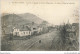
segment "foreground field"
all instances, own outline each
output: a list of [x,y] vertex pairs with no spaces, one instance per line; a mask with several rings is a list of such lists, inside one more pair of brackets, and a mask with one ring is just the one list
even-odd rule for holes
[[[37,36],[35,36],[29,39],[25,40],[14,40],[8,41],[10,45],[11,48],[9,49],[12,50],[23,51],[30,50],[34,51],[35,50],[42,50],[40,51],[45,50],[51,50],[52,45],[51,47],[53,39],[58,36],[59,36],[58,32],[59,34],[59,31],[51,31],[51,32]],[[39,42],[40,41],[42,42]],[[6,48],[6,50],[7,50],[7,49]]]
[[[27,40],[13,40],[13,45],[12,50],[24,50],[22,51],[30,50],[34,51],[35,50],[42,50],[40,51],[45,50],[50,50],[52,43],[53,38],[54,38],[59,35],[57,33],[59,32],[57,31],[52,31],[54,32],[49,32],[49,33],[37,36],[31,38]],[[41,43],[38,42],[41,40]]]
[[[78,46],[75,41],[73,44],[75,44],[72,48],[72,45],[70,44],[63,45],[65,44],[61,42],[63,42],[63,41],[61,37],[61,35],[60,31],[56,30],[52,30],[54,31],[51,31],[47,33],[40,35],[34,36],[30,38],[23,39],[19,39],[13,40],[15,39],[11,40],[4,40],[6,39],[2,40],[1,44],[2,42],[2,44],[1,48],[2,46],[1,50],[6,51],[64,51],[68,50],[69,52],[69,49],[73,50],[77,50],[73,48],[75,48],[76,46],[78,49]],[[68,41],[67,40],[67,42],[68,42]],[[67,49],[67,47],[68,47],[68,48]]]

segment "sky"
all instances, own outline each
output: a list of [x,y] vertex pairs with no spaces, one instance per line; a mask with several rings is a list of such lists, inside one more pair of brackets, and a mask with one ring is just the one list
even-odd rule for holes
[[[68,19],[70,23],[76,22],[75,18],[79,18],[77,17],[72,16],[77,13],[73,12],[77,9],[78,9],[79,5],[79,0],[1,0],[1,13],[11,13],[20,14],[27,13],[31,13],[39,17],[44,20],[48,21],[50,23],[55,25],[59,25],[63,23],[63,22],[67,23]],[[36,2],[38,3],[35,3]],[[67,4],[64,4],[65,3]]]

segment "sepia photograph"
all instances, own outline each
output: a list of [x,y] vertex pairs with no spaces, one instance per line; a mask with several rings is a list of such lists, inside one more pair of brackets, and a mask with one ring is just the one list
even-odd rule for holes
[[1,24],[1,38],[0,36],[1,42],[1,51],[79,51],[79,0],[1,0],[1,22],[0,20]]

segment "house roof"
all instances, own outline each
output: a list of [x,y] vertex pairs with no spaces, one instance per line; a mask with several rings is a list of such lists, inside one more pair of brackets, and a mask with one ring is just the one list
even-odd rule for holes
[[40,25],[36,24],[32,24],[28,23],[30,24],[25,24],[31,28],[36,28]]
[[16,26],[14,27],[21,30],[19,31],[31,31],[30,27],[26,26]]
[[20,30],[23,31],[31,31],[31,29],[27,26],[22,27]]
[[31,31],[31,28],[36,28],[40,27],[38,24],[34,23],[35,24],[29,23],[28,23],[24,25],[19,25],[15,26],[15,28],[20,29],[22,31],[27,31],[27,30]]

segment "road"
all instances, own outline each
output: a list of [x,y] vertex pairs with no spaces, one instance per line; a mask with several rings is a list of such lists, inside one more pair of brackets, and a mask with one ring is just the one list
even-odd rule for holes
[[[59,31],[53,31],[51,32],[37,36],[35,36],[27,40],[13,40],[12,46],[12,50],[17,51],[38,51],[51,50],[52,44],[53,39],[57,38],[59,36],[58,32],[59,34]],[[39,43],[39,40],[41,40],[41,43]],[[56,40],[55,41],[56,43]]]

